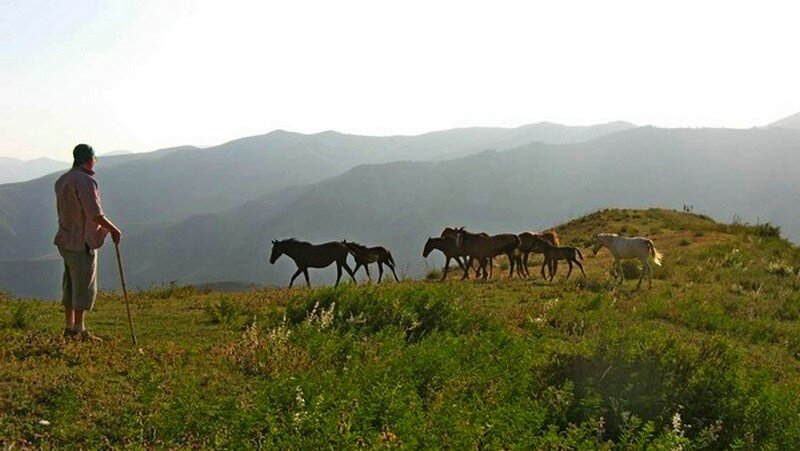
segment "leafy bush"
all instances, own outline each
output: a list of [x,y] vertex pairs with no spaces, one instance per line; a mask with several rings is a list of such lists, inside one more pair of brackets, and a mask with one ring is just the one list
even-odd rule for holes
[[441,278],[442,274],[442,270],[441,270],[434,268],[428,271],[425,275],[425,279],[431,281],[438,280]]
[[793,276],[797,273],[793,267],[782,262],[770,262],[766,269],[767,273],[783,277],[789,276]]
[[640,329],[632,334],[609,335],[598,340],[588,353],[561,357],[561,362],[551,383],[559,384],[572,380],[577,398],[596,401],[589,404],[577,405],[570,410],[568,417],[585,418],[590,412],[605,418],[607,436],[616,442],[633,441],[638,432],[652,430],[646,424],[668,425],[682,419],[681,436],[700,446],[729,447],[737,443],[750,447],[757,438],[780,448],[800,440],[800,424],[794,416],[800,412],[797,395],[785,390],[780,390],[763,383],[763,375],[744,371],[740,356],[721,340],[708,339],[695,346]]
[[287,318],[291,324],[297,324],[307,319],[310,313],[318,309],[329,309],[335,303],[337,311],[332,318],[332,326],[338,330],[366,334],[373,334],[388,327],[399,327],[406,332],[406,339],[411,342],[417,341],[432,331],[447,331],[459,333],[480,325],[480,321],[464,310],[456,306],[450,299],[457,296],[459,287],[450,285],[420,285],[411,287],[405,286],[390,288],[359,288],[342,286],[338,288],[322,288],[300,296],[291,303],[287,310]]
[[641,267],[639,262],[634,260],[625,260],[621,263],[622,271],[623,275],[626,280],[638,280],[643,270]]
[[236,320],[241,313],[237,304],[226,296],[222,296],[217,304],[206,305],[204,309],[210,323],[215,324],[230,324]]

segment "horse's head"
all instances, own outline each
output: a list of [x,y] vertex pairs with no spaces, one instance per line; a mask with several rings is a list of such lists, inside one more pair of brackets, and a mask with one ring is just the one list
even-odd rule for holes
[[434,242],[434,238],[430,238],[426,241],[422,255],[425,258],[431,253],[434,248],[433,244]]
[[594,255],[596,255],[600,249],[604,246],[608,246],[607,242],[609,237],[613,236],[612,234],[600,233],[595,236],[595,240],[594,245],[592,249]]
[[533,234],[533,244],[534,242],[533,248],[538,251],[542,252],[546,249],[548,249],[555,246],[541,235],[537,234]]
[[277,260],[284,252],[284,242],[282,241],[272,240],[272,248],[271,255],[269,260],[271,264],[274,264]]

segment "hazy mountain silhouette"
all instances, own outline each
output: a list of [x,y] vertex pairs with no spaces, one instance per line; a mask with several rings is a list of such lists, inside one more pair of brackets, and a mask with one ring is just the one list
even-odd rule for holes
[[[125,227],[126,234],[135,234],[153,225],[181,220],[195,214],[221,212],[292,185],[308,184],[339,174],[359,164],[380,163],[402,159],[436,159],[444,156],[478,152],[488,148],[503,149],[534,141],[557,142],[574,142],[633,127],[628,123],[617,122],[589,127],[570,127],[544,123],[514,128],[471,128],[436,132],[415,136],[373,137],[341,134],[332,131],[309,135],[278,130],[268,134],[239,139],[212,148],[179,147],[150,152],[100,158],[97,174],[107,212],[111,218]],[[56,255],[51,242],[56,226],[53,183],[60,174],[51,175],[23,183],[0,186],[0,260],[41,258]]]
[[[445,224],[462,224],[476,230],[492,232],[541,229],[602,207],[695,206],[695,210],[729,222],[735,213],[747,221],[769,221],[782,226],[786,235],[795,240],[800,239],[800,221],[795,200],[800,196],[800,182],[794,173],[800,165],[800,132],[782,129],[662,129],[645,127],[607,135],[589,142],[562,145],[532,144],[501,152],[488,151],[462,158],[432,162],[402,162],[359,166],[328,180],[276,192],[220,213],[198,215],[177,223],[149,229],[126,238],[123,248],[131,286],[146,286],[172,280],[182,283],[201,283],[228,280],[285,285],[293,270],[290,260],[283,258],[275,267],[268,264],[269,239],[295,236],[312,242],[345,238],[371,244],[384,244],[391,248],[402,272],[419,276],[426,266],[420,254],[426,237],[438,234]],[[28,270],[52,274],[38,278],[40,291],[57,292],[59,263],[57,259]],[[104,273],[100,277],[104,287],[117,286],[111,251],[102,252]],[[330,281],[334,271],[316,271],[311,277],[316,284]],[[0,282],[18,292],[32,288],[18,284],[11,275]],[[440,257],[431,257],[429,264],[441,265]],[[2,274],[11,266],[0,264]]]
[[20,182],[36,178],[69,167],[69,163],[46,158],[39,158],[32,160],[23,160],[14,158],[0,157],[0,184]]
[[196,217],[168,229],[148,231],[127,244],[141,264],[131,266],[132,277],[141,284],[157,282],[162,275],[184,282],[232,279],[284,284],[291,273],[289,260],[273,268],[266,263],[268,239],[295,236],[313,241],[345,238],[390,246],[401,266],[418,275],[424,266],[419,255],[426,236],[436,235],[444,224],[459,224],[492,232],[540,229],[598,208],[609,206],[636,207],[694,205],[696,210],[729,221],[735,213],[755,223],[756,218],[782,225],[788,237],[800,239],[800,220],[796,214],[800,185],[794,170],[800,166],[800,133],[781,130],[661,129],[647,127],[602,137],[592,142],[568,145],[533,144],[505,152],[486,152],[465,158],[434,163],[408,162],[362,166],[320,183],[270,196],[221,214]]
[[800,112],[792,115],[772,123],[767,126],[768,127],[784,128],[791,129],[800,130]]

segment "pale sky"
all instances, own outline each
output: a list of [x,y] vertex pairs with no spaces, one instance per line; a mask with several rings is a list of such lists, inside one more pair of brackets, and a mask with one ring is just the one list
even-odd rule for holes
[[510,127],[545,120],[579,126],[618,120],[666,127],[697,126],[749,127],[762,125],[800,111],[799,7],[796,2],[680,1],[375,1],[177,1],[0,0],[0,155],[27,159],[44,156],[66,160],[77,142],[89,142],[101,153],[119,150],[148,151],[181,144],[208,145],[279,129],[310,133],[328,130],[370,135],[415,134],[440,129],[480,125]]

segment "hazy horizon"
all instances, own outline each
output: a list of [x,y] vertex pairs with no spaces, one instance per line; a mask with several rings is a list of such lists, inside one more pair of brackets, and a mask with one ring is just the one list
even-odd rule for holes
[[87,0],[65,3],[33,1],[0,3],[0,156],[28,159],[43,157],[62,159],[76,142],[89,142],[101,153],[122,150],[140,152],[187,144],[209,146],[278,129],[309,133],[331,130],[357,135],[412,135],[438,130],[476,126],[512,127],[541,121],[584,125],[620,121],[664,127],[712,127],[745,128],[765,125],[800,111],[800,92],[795,89],[800,70],[794,55],[796,6],[789,1],[755,5],[684,1],[658,5],[635,2],[560,2],[556,5],[498,1],[490,5],[455,2],[385,4],[365,1],[268,3],[193,1],[108,3]]
[[[325,129],[304,132],[279,128],[243,136],[231,137],[218,142],[208,143],[185,142],[151,148],[144,148],[140,150],[118,149],[95,149],[99,157],[153,152],[158,150],[184,146],[196,147],[202,149],[217,147],[236,140],[266,135],[275,132],[281,131],[306,135],[312,135],[333,132],[347,135],[373,137],[392,137],[403,136],[408,137],[453,130],[476,128],[494,128],[513,129],[544,123],[570,127],[587,127],[622,122],[631,124],[635,127],[652,127],[664,129],[720,129],[743,130],[762,127],[770,124],[736,127],[718,126],[714,127],[701,125],[693,126],[683,126],[667,127],[654,124],[638,124],[624,120],[601,122],[603,123],[569,124],[545,120],[529,122],[517,125],[491,125],[481,124],[467,125],[445,129],[437,129],[421,131],[417,133],[377,133],[369,134],[330,129]],[[58,151],[55,156],[43,155],[21,157],[12,155],[0,155],[0,159],[5,158],[19,160],[25,162],[30,162],[40,159],[49,159],[62,162],[70,162],[73,144],[68,144],[66,148]]]

